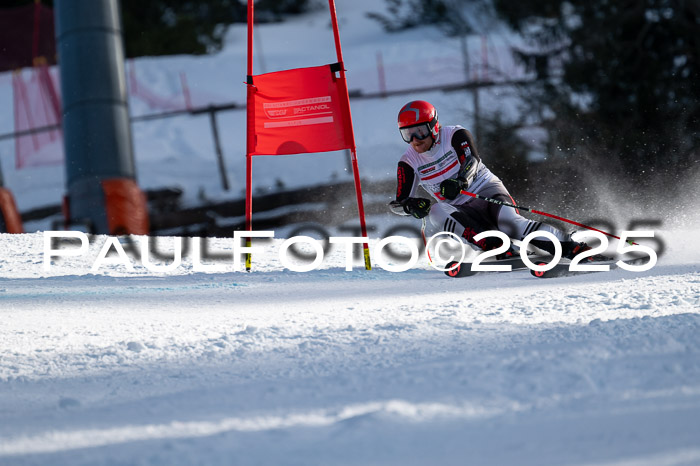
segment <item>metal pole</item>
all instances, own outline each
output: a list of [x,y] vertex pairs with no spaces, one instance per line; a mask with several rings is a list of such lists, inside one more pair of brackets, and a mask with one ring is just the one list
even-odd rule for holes
[[[473,101],[472,99],[474,126],[473,131],[476,140],[479,141],[480,131],[480,113],[479,90],[479,82],[475,82],[473,88],[472,93]],[[471,80],[470,77],[470,62],[467,35],[464,32],[460,36],[460,43],[462,52],[465,82],[468,85]],[[472,76],[476,76],[473,73]]]
[[385,74],[384,70],[383,59],[381,51],[377,51],[376,58],[377,56],[377,69],[378,73],[379,93],[385,96],[386,94],[386,85]]
[[[70,207],[70,222],[92,224],[95,233],[104,234],[110,233],[107,211],[108,196],[103,184],[106,180],[133,181],[136,177],[129,117],[119,1],[115,0],[56,0],[55,7],[57,50],[59,57],[63,106],[66,182]],[[135,216],[134,206],[116,203],[117,207],[124,206]],[[144,205],[138,209],[141,216],[145,210]]]
[[468,84],[470,80],[469,59],[468,42],[466,32],[462,31],[462,33],[460,36],[460,43],[463,60],[464,76],[465,84]]
[[216,152],[217,156],[217,161],[221,179],[223,190],[228,191],[229,189],[229,184],[226,171],[222,148],[221,147],[216,116],[216,112],[214,109],[210,109],[209,113],[215,147]]

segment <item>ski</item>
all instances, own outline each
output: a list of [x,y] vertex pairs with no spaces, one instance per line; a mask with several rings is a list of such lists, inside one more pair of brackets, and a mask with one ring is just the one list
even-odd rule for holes
[[[609,265],[609,270],[595,270],[573,271],[569,269],[571,264],[569,261],[555,265],[553,268],[546,271],[539,271],[531,270],[532,275],[538,278],[551,278],[571,276],[610,271],[620,268],[616,259],[608,259],[604,260],[597,260],[586,262],[582,262],[581,265]],[[628,264],[631,265],[644,264],[649,258],[647,257],[642,257],[624,261]],[[541,263],[537,262],[535,263],[539,265]]]
[[[445,267],[450,270],[453,266],[457,265],[454,269],[443,272],[448,276],[454,278],[458,278],[472,276],[480,274],[493,273],[495,272],[479,271],[472,271],[472,262],[464,262],[460,263],[456,261],[451,261]],[[527,269],[528,267],[523,261],[519,255],[511,258],[482,262],[481,265],[509,265],[512,267],[511,271]],[[552,258],[552,256],[531,255],[529,258],[533,263],[537,264],[543,262],[548,263]]]

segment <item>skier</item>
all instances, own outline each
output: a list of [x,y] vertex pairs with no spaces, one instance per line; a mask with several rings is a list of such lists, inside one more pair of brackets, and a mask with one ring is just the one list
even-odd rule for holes
[[[409,146],[398,163],[396,199],[390,203],[390,210],[397,215],[411,215],[419,219],[427,216],[431,225],[438,230],[454,233],[482,250],[490,250],[502,246],[500,238],[488,237],[475,242],[474,237],[484,231],[499,230],[513,239],[521,240],[533,231],[546,231],[553,234],[561,243],[563,257],[572,258],[579,253],[590,248],[584,243],[574,242],[569,234],[553,226],[524,218],[515,208],[495,204],[463,194],[462,189],[486,197],[515,204],[501,180],[490,171],[483,163],[469,131],[460,126],[441,126],[434,106],[425,101],[418,100],[407,103],[398,113],[398,125],[401,136]],[[544,236],[533,240],[530,244],[551,254],[555,253],[554,244]],[[422,186],[437,202],[431,204],[431,200],[421,197],[416,197],[418,184]],[[496,258],[512,257],[515,253],[512,248]]]

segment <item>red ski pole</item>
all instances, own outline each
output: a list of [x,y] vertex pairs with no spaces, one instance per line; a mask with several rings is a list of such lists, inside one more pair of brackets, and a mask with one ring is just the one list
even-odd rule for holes
[[[462,189],[461,193],[466,195],[492,203],[526,211],[558,220],[577,226],[594,231],[596,231],[608,236],[621,240],[620,237],[584,224],[562,217],[552,214],[544,212],[527,207],[515,205],[510,203],[482,196]],[[638,244],[631,241],[626,241],[630,244]]]

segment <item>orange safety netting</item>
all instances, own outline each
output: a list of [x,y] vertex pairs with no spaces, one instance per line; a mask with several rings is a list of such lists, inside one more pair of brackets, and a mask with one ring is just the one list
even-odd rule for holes
[[[19,71],[14,73],[12,80],[14,102],[14,113],[15,131],[19,132],[53,126],[60,126],[61,120],[61,106],[59,93],[56,84],[56,79],[49,70],[48,66],[44,65],[32,69],[30,78],[25,79],[25,73]],[[57,164],[63,162],[63,147],[60,129],[55,130],[38,132],[17,137],[15,141],[15,162],[17,168]]]
[[0,233],[24,233],[23,229],[21,217],[19,213],[12,193],[7,189],[0,187]]

